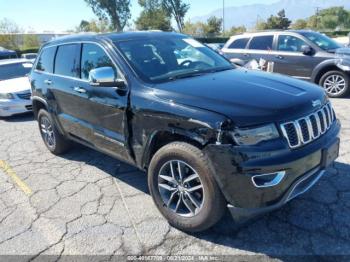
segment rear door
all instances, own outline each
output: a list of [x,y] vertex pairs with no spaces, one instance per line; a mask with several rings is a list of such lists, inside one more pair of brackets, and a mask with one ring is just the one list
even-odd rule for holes
[[228,42],[228,43],[222,50],[222,51],[229,60],[237,59],[241,60],[245,63],[249,62],[249,54],[246,53],[246,48],[248,43],[250,39],[249,37],[241,36],[243,37],[236,38],[233,40]]
[[269,62],[273,61],[273,56],[272,52],[273,52],[274,39],[275,35],[273,34],[269,34],[265,35],[257,35],[252,38],[249,43],[248,48],[248,52],[250,60],[254,59],[258,62],[262,59],[267,60],[265,61]]
[[88,100],[88,93],[77,92],[77,82],[80,76],[80,62],[81,44],[73,44],[66,44],[58,46],[54,66],[54,74],[51,85],[53,86],[53,94],[57,103],[57,114],[59,121],[66,132],[73,137],[81,139],[90,144],[93,138],[92,133],[92,126],[95,120],[93,115],[89,112],[91,111]]
[[31,83],[33,94],[32,93],[33,98],[40,97],[48,101],[50,106],[49,111],[56,106],[56,102],[53,98],[51,91],[52,87],[53,76],[54,60],[57,48],[56,45],[52,47],[45,47],[42,49],[39,57],[32,72],[36,76],[31,78],[36,80],[31,80]]

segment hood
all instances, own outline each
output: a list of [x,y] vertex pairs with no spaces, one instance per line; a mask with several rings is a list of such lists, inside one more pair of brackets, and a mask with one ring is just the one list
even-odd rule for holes
[[30,84],[28,77],[20,77],[22,78],[17,78],[6,80],[0,81],[0,93],[16,93],[25,91],[29,91],[31,89]]
[[350,71],[350,48],[340,48],[336,50],[336,60],[337,58],[336,64],[338,67],[344,71]]
[[349,56],[350,58],[350,48],[344,47],[345,48],[340,48],[336,49],[335,53],[337,53],[335,54],[341,57],[344,56]]
[[234,121],[237,126],[247,126],[256,125],[274,122],[293,120],[305,115],[317,109],[313,105],[313,101],[319,100],[320,104],[324,104],[327,100],[324,90],[316,85],[303,81],[281,75],[262,72],[239,69],[227,71],[174,81],[160,84],[156,86],[155,93],[159,98],[164,99],[171,100],[176,103],[208,110],[224,115]]

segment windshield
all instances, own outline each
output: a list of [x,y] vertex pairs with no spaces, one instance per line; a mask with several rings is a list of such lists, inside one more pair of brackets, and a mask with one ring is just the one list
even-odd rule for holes
[[342,47],[342,46],[332,39],[322,34],[313,32],[303,32],[305,33],[300,33],[307,38],[315,44],[322,49],[327,51],[330,50],[338,49],[338,48]]
[[32,64],[27,62],[25,63],[17,63],[2,65],[0,65],[0,81],[2,80],[6,80],[10,79],[23,77],[30,73],[32,66]]
[[115,44],[125,57],[138,75],[146,82],[158,83],[186,77],[194,77],[202,74],[231,69],[234,67],[227,60],[219,55],[214,51],[193,39],[189,38],[182,38],[178,37],[176,38],[142,39],[117,42]]

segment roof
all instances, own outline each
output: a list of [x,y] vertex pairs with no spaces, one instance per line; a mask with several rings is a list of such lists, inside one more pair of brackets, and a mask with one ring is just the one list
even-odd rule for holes
[[6,49],[2,47],[0,47],[0,53],[4,53],[8,54],[17,53],[15,51]]
[[113,32],[115,33],[100,34],[90,33],[70,35],[69,36],[59,37],[45,44],[45,45],[49,45],[60,44],[67,42],[82,41],[97,41],[103,39],[109,39],[112,41],[119,41],[135,39],[151,38],[168,37],[172,36],[172,37],[176,36],[180,37],[181,36],[186,36],[181,34],[173,32],[150,31],[136,31],[134,32],[123,32],[119,33]]
[[26,62],[29,63],[33,63],[30,60],[26,59],[3,59],[5,60],[0,60],[0,66],[2,65],[13,64],[18,63],[22,63]]
[[247,32],[240,34],[232,36],[233,37],[241,36],[258,35],[265,35],[271,33],[278,33],[282,32],[297,33],[297,34],[314,32],[316,31],[305,29],[303,30],[265,30],[253,32]]

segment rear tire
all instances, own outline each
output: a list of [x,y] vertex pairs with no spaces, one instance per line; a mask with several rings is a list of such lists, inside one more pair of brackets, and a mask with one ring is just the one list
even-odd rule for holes
[[46,146],[50,152],[56,155],[59,155],[67,152],[71,147],[70,141],[67,140],[64,136],[60,134],[51,116],[46,110],[42,109],[41,109],[38,114],[38,123],[40,132],[43,140]]
[[157,207],[162,214],[169,222],[173,226],[183,231],[192,232],[196,232],[203,231],[211,227],[221,219],[226,209],[226,203],[218,186],[214,178],[213,171],[208,158],[201,150],[187,143],[176,142],[167,145],[160,149],[152,158],[148,172],[148,184],[150,192]]
[[349,93],[350,86],[349,88],[350,79],[348,75],[342,71],[334,70],[335,71],[330,71],[326,73],[322,76],[320,80],[320,84],[325,90],[329,97],[335,98],[339,98],[347,96]]

